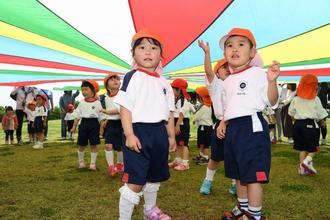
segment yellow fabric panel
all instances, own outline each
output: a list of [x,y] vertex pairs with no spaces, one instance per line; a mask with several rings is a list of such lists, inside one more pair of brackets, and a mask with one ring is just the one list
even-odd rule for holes
[[43,47],[59,51],[76,56],[84,58],[88,60],[107,65],[120,69],[127,71],[127,69],[122,67],[118,65],[103,59],[80,50],[66,45],[64,44],[50,39],[24,30],[11,25],[7,24],[3,22],[0,22],[0,35],[29,43]]

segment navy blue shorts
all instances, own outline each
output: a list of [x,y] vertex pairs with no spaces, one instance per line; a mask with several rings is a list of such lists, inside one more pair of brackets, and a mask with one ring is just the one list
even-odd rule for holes
[[[176,142],[178,146],[188,146],[189,142],[190,132],[190,122],[189,118],[185,118],[183,119],[183,123],[184,124],[180,125],[180,134],[176,135]],[[174,118],[174,123],[176,124],[178,120],[178,118]]]
[[112,144],[114,150],[119,151],[123,150],[122,149],[123,143],[123,131],[122,127],[121,120],[108,120],[107,123],[105,131],[105,144]]
[[203,146],[205,148],[209,148],[209,147],[211,144],[211,138],[213,130],[212,126],[206,126],[200,125],[199,127],[198,125],[197,136],[197,146],[199,147]]
[[33,121],[28,121],[28,133],[31,134],[35,133],[35,130],[33,126]]
[[100,144],[100,140],[99,135],[100,126],[99,122],[97,118],[82,118],[79,127],[77,144],[80,146],[95,145],[96,145]]
[[75,120],[67,120],[66,122],[68,131],[70,132],[73,127],[74,121]]
[[220,121],[217,121],[215,128],[212,132],[211,141],[211,159],[214,161],[219,162],[224,160],[224,140],[226,139],[219,139],[216,134],[216,131],[220,123]]
[[294,144],[293,148],[296,150],[300,151],[304,151],[312,153],[312,152],[316,152],[318,147],[319,147],[319,131],[316,127],[315,123],[313,119],[307,119],[303,120],[296,120],[293,127],[293,136]]
[[164,122],[160,122],[158,123],[133,123],[133,131],[135,135],[139,140],[141,144],[142,148],[140,153],[131,150],[124,145],[123,149],[124,163],[124,174],[122,180],[125,183],[130,183],[140,185],[145,185],[146,182],[150,182],[152,183],[164,181],[170,178],[168,163],[169,144],[167,131]]
[[[240,180],[243,183],[256,183],[254,182],[267,183],[269,180],[269,176],[271,160],[271,144],[269,134],[268,124],[263,117],[261,113],[258,113],[257,117],[247,116],[237,118],[229,120],[227,127],[226,134],[224,153],[225,174],[228,178]],[[252,121],[255,121],[255,127],[259,125],[260,131],[253,132],[253,125]]]
[[42,131],[46,128],[44,128],[42,116],[37,116],[34,120],[34,131],[37,133],[44,132]]

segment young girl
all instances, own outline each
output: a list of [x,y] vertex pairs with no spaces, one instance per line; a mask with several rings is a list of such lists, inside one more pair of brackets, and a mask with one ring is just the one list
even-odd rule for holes
[[24,112],[26,113],[28,124],[29,142],[33,144],[36,142],[36,137],[35,130],[33,126],[35,110],[36,106],[36,102],[34,101],[30,101],[27,106],[26,108],[25,106]]
[[41,93],[36,96],[36,107],[34,113],[34,118],[33,127],[36,134],[37,141],[33,147],[35,149],[43,149],[44,135],[44,130],[46,126],[47,114],[47,108],[45,107],[45,103],[47,103],[47,98],[45,94]]
[[[101,112],[107,114],[106,119],[107,119],[106,123],[105,134],[105,155],[108,166],[107,170],[109,175],[113,177],[118,173],[123,173],[124,170],[122,149],[123,141],[122,137],[123,135],[123,131],[120,118],[119,110],[119,106],[113,102],[119,90],[121,84],[119,75],[116,73],[111,73],[105,77],[104,81],[104,85],[107,91],[105,98],[105,105],[106,109],[102,109]],[[115,167],[114,163],[114,159],[113,148],[117,153],[117,163]]]
[[134,69],[125,75],[122,86],[116,97],[115,102],[119,104],[122,123],[125,136],[125,144],[123,148],[125,172],[122,179],[125,185],[120,188],[119,215],[119,219],[131,219],[134,206],[138,204],[142,193],[145,201],[144,210],[144,219],[161,219],[166,220],[171,219],[168,215],[164,214],[156,205],[157,195],[161,182],[169,179],[169,170],[167,162],[168,158],[169,148],[173,150],[176,146],[175,143],[174,124],[172,112],[174,109],[174,98],[172,90],[168,82],[161,75],[162,40],[157,35],[146,29],[144,29],[134,35],[132,41],[132,54],[135,64]]
[[175,104],[174,119],[175,127],[176,141],[178,148],[176,154],[176,159],[169,163],[169,167],[173,167],[175,170],[182,171],[189,169],[189,148],[188,148],[190,132],[190,112],[195,112],[195,110],[191,103],[189,102],[190,98],[189,94],[185,91],[188,87],[188,83],[183,79],[179,78],[174,80],[171,84],[175,98]]
[[76,114],[74,112],[74,105],[72,104],[68,104],[67,108],[67,112],[64,118],[65,123],[66,123],[68,134],[69,141],[70,140],[74,140],[74,136],[72,132],[71,131],[72,127],[73,129],[74,119],[76,118]]
[[14,143],[14,139],[13,134],[15,129],[17,128],[18,124],[17,118],[12,107],[13,106],[6,106],[5,109],[5,114],[2,119],[2,125],[3,129],[5,132],[5,144],[9,144],[9,137],[10,139],[10,144],[12,144]]
[[76,110],[76,116],[71,132],[74,133],[79,121],[81,120],[78,131],[78,139],[77,143],[79,148],[78,153],[78,157],[79,169],[85,168],[84,155],[85,151],[85,147],[89,144],[91,149],[91,159],[89,169],[96,172],[97,146],[99,143],[100,145],[99,132],[100,126],[99,122],[102,117],[102,113],[100,111],[102,108],[101,104],[97,97],[97,93],[99,90],[99,86],[96,81],[89,79],[83,81],[81,86],[84,99],[80,101],[80,102]]
[[309,174],[316,174],[316,170],[313,166],[313,162],[312,160],[316,153],[319,146],[319,132],[318,128],[317,121],[320,121],[321,126],[324,126],[324,118],[328,115],[326,111],[322,106],[320,99],[316,95],[318,83],[317,77],[310,74],[305,74],[301,79],[297,91],[297,96],[292,99],[288,112],[295,120],[293,131],[294,149],[300,151],[299,158],[300,162],[298,172],[300,175]]
[[204,86],[196,88],[197,99],[201,104],[200,108],[196,111],[194,121],[198,129],[197,134],[197,146],[199,147],[200,151],[199,155],[196,159],[196,163],[199,164],[203,164],[208,163],[208,155],[207,151],[208,149],[211,145],[211,137],[213,128],[212,127],[213,123],[212,118],[212,111],[211,106],[212,102],[207,89],[206,86]]

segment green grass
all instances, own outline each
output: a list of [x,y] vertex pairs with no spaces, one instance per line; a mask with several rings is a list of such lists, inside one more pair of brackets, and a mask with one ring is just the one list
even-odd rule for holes
[[[59,140],[60,132],[60,121],[50,121],[50,139],[46,142],[44,150],[33,150],[31,145],[0,146],[0,219],[118,219],[118,208],[119,194],[118,190],[122,184],[119,177],[109,178],[106,173],[106,165],[102,145],[99,149],[97,164],[99,171],[77,170],[77,157],[75,143]],[[272,165],[270,183],[264,186],[264,198],[263,213],[270,219],[330,219],[330,149],[321,147],[321,152],[317,155],[314,162],[319,174],[312,176],[297,176],[298,153],[287,144],[278,144],[273,146]],[[221,164],[215,178],[212,194],[208,196],[199,195],[199,187],[205,175],[206,166],[198,166],[191,162],[191,170],[182,173],[171,170],[171,176],[170,180],[162,184],[159,192],[158,205],[175,219],[218,219],[222,213],[231,209],[235,203],[235,198],[228,193],[230,180],[224,177],[223,163]],[[135,209],[133,219],[142,219],[143,201],[141,199],[140,205]],[[191,157],[196,155],[197,151],[194,131],[192,131],[191,146]],[[88,153],[84,158],[89,161],[90,157]],[[4,143],[4,137],[2,132],[0,138]]]

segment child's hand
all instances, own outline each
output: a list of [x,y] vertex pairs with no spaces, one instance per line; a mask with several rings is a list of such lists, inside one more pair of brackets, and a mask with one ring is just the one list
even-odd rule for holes
[[321,119],[323,120],[320,120],[320,127],[325,128],[326,126],[325,120]]
[[226,124],[224,120],[223,119],[220,123],[220,124],[217,129],[216,133],[218,138],[222,139],[225,138],[226,130]]
[[76,132],[76,128],[77,127],[73,126],[70,131],[71,133],[75,133]]
[[180,125],[176,125],[175,128],[175,134],[177,135],[181,133],[180,129]]
[[174,137],[169,137],[168,141],[169,139],[169,152],[174,152],[176,150],[177,144],[176,146],[176,141]]
[[134,150],[135,152],[140,153],[141,145],[141,144],[138,138],[133,134],[126,137],[126,144],[127,148],[131,149],[129,150]]
[[106,113],[106,109],[102,109],[104,108],[100,109],[101,114],[102,113]]
[[277,61],[273,61],[271,65],[270,63],[267,74],[268,81],[274,81],[278,78],[280,71],[280,63]]
[[198,46],[203,49],[204,52],[206,53],[210,53],[210,49],[209,44],[207,41],[206,44],[202,41],[204,40],[198,40]]
[[33,122],[32,124],[32,128],[36,127],[35,126]]

